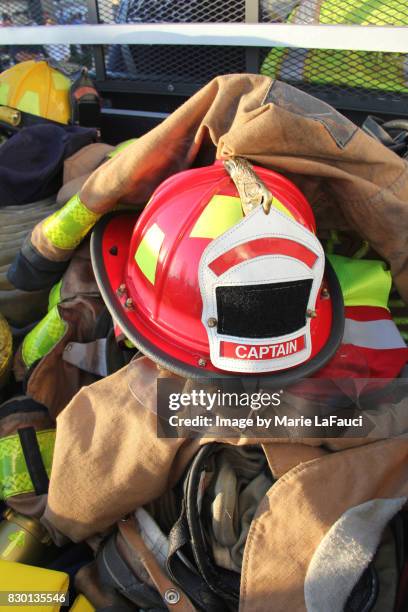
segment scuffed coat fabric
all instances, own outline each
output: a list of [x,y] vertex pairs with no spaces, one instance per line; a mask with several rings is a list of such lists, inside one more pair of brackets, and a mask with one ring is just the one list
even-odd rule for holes
[[78,192],[87,179],[98,166],[105,161],[107,155],[111,153],[116,149],[113,146],[102,143],[93,143],[84,147],[64,161],[63,184],[57,195],[57,201],[61,206]]
[[[314,610],[306,601],[316,602],[316,591],[313,587],[313,576],[318,576],[321,563],[330,558],[330,540],[336,532],[335,524],[348,524],[346,512],[358,507],[357,515],[373,527],[374,536],[369,538],[370,552],[366,551],[364,559],[373,557],[383,526],[406,502],[408,491],[407,401],[399,407],[397,438],[370,441],[366,439],[260,439],[210,440],[164,439],[157,436],[154,389],[157,377],[170,376],[168,372],[158,369],[146,358],[142,358],[114,374],[80,391],[57,419],[57,438],[47,506],[43,520],[76,542],[104,531],[128,513],[158,497],[175,484],[201,444],[212,441],[243,445],[259,442],[262,446],[274,477],[279,479],[269,490],[261,502],[250,528],[244,552],[241,585],[240,610],[266,612],[273,601],[273,610]],[[343,551],[342,562],[358,546],[363,547],[368,534],[354,530],[351,549]],[[375,517],[364,505],[375,499]],[[331,592],[336,593],[340,585],[332,583]],[[328,533],[328,542],[318,551],[320,545]],[[135,391],[143,398],[143,403],[135,397]],[[354,571],[354,582],[359,578]]]
[[[394,279],[403,298],[408,299],[408,167],[406,162],[367,135],[328,105],[289,85],[258,75],[228,75],[216,78],[192,97],[162,123],[94,172],[79,191],[80,199],[91,212],[98,214],[110,211],[120,202],[143,206],[157,186],[170,175],[194,165],[205,165],[218,158],[240,155],[255,163],[285,174],[302,190],[314,209],[319,229],[354,229],[390,264]],[[44,257],[56,262],[65,261],[70,255],[69,251],[56,247],[46,238],[41,222],[33,232],[31,239],[35,249]]]

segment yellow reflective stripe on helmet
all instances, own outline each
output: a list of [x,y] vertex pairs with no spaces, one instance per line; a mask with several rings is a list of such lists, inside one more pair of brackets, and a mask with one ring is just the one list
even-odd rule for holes
[[99,219],[102,215],[89,210],[81,201],[77,193],[59,210],[54,213],[44,221],[43,228],[44,233],[50,242],[55,246],[61,249],[68,250],[76,248],[82,240]]
[[18,109],[24,112],[35,115],[40,115],[40,99],[38,93],[31,91],[26,91],[21,97],[18,101]]
[[238,223],[243,217],[243,213],[241,205],[241,201],[239,197],[223,195],[214,195],[197,220],[190,234],[190,238],[216,238]]
[[[243,217],[243,213],[240,198],[235,196],[220,195],[216,195],[212,197],[196,222],[190,234],[190,238],[207,238],[214,239],[221,235],[240,221]],[[293,216],[287,208],[274,196],[271,205],[293,219]]]
[[[0,499],[5,500],[12,496],[34,491],[34,487],[28,469],[18,433],[0,439]],[[55,430],[45,430],[36,432],[37,439],[43,463],[48,476],[50,476],[52,464],[55,442]]]
[[278,200],[275,196],[273,196],[272,203],[272,207],[276,208],[278,210],[283,213],[287,216],[293,219],[295,219],[292,213],[287,209],[285,205]]
[[54,306],[42,320],[25,336],[22,347],[22,356],[25,366],[29,367],[38,360],[45,356],[57,343],[64,335],[68,327],[67,323],[62,319],[57,306]]
[[63,74],[55,70],[52,70],[51,75],[53,84],[56,90],[69,91],[71,86],[71,83],[69,79]]
[[7,105],[8,103],[8,98],[10,90],[10,86],[9,84],[4,82],[0,82],[0,105]]
[[156,223],[149,228],[139,245],[134,256],[136,262],[142,272],[149,281],[154,285],[157,265],[160,249],[164,239],[164,233]]

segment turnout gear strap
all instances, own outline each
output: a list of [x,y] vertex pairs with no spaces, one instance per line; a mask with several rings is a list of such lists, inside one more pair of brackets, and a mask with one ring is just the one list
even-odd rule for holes
[[49,478],[43,462],[42,457],[34,427],[25,427],[18,430],[21,446],[27,466],[28,471],[35,490],[36,495],[41,495],[46,494],[48,490]]
[[[38,466],[38,454],[34,451],[35,457],[35,466],[30,461],[31,451],[27,453],[27,437],[23,443],[18,433],[10,436],[0,439],[0,499],[5,500],[12,496],[27,493],[36,492],[36,482],[33,481],[32,475],[35,481],[38,474],[40,469]],[[46,430],[35,433],[39,451],[45,473],[49,478],[51,471],[55,440],[55,430]]]
[[77,194],[62,207],[62,208],[46,219],[43,225],[44,233],[53,246],[65,250],[71,250],[76,248],[99,219],[101,215],[90,211],[82,202]]
[[137,530],[134,518],[130,517],[125,521],[118,522],[118,529],[122,536],[128,544],[137,551],[145,569],[165,602],[168,609],[183,612],[194,612],[196,609],[188,598],[166,575],[160,566],[157,560]]

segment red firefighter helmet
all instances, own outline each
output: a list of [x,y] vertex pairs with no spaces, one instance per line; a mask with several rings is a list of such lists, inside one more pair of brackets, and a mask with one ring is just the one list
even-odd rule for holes
[[138,349],[158,363],[182,376],[224,376],[271,375],[281,383],[289,383],[311,374],[325,364],[335,352],[341,340],[344,321],[342,296],[337,279],[316,236],[315,220],[310,206],[303,195],[289,180],[270,170],[250,166],[246,160],[234,158],[224,163],[217,161],[213,166],[180,172],[164,181],[157,189],[139,218],[135,213],[118,213],[103,217],[93,232],[91,244],[92,261],[99,287],[114,320]]

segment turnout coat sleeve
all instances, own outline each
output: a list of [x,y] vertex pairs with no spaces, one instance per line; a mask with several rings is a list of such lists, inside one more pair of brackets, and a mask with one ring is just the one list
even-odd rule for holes
[[157,437],[156,414],[141,404],[134,396],[129,386],[128,368],[123,368],[116,373],[88,387],[83,387],[57,418],[57,433],[45,519],[74,541],[79,541],[104,530],[132,510],[160,496],[169,485],[174,477],[175,459],[178,452],[186,443],[181,439],[161,439]]
[[[79,191],[80,201],[95,216],[111,211],[119,202],[143,206],[161,181],[174,173],[195,165],[210,164],[214,159],[240,155],[260,165],[282,172],[299,186],[313,206],[319,229],[354,229],[390,264],[393,275],[402,296],[408,300],[408,163],[372,138],[327,104],[291,86],[260,75],[238,74],[217,77],[180,107],[163,122],[93,172]],[[32,242],[36,250],[51,260],[64,261],[70,253],[52,244],[43,231],[43,221],[33,231]]]

